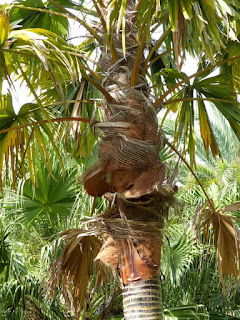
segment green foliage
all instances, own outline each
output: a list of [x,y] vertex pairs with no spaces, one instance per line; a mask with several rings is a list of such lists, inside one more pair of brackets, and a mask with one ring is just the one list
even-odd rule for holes
[[56,158],[50,155],[51,169],[51,174],[42,161],[37,151],[36,150],[37,176],[37,186],[33,185],[30,177],[25,181],[19,181],[18,190],[9,191],[9,196],[4,205],[9,212],[8,216],[13,218],[27,226],[31,224],[38,229],[41,234],[46,236],[51,235],[61,230],[65,225],[67,220],[70,216],[78,192],[77,188],[76,179],[78,173],[76,168],[69,166],[69,168],[65,165],[65,173],[62,172],[60,165]]
[[221,286],[215,265],[215,261],[213,257],[206,257],[206,252],[204,255],[195,258],[189,269],[186,269],[181,278],[179,285],[173,287],[168,279],[163,283],[163,299],[164,305],[167,304],[168,308],[176,306],[176,302],[183,307],[187,305],[198,305],[202,307],[207,317],[203,319],[215,319],[219,314],[219,317],[224,316],[234,316],[238,319],[239,315],[238,311],[239,307],[239,302],[237,302],[237,297],[233,295],[230,299],[227,298]]
[[[184,138],[184,152],[189,153],[192,166],[195,162],[196,144],[196,129],[199,123],[202,138],[206,152],[210,150],[214,156],[219,155],[219,148],[213,132],[206,100],[211,101],[225,117],[237,136],[239,131],[239,103],[236,97],[236,90],[238,81],[238,30],[239,20],[238,3],[234,1],[231,6],[225,1],[174,1],[163,1],[160,5],[158,1],[152,0],[150,4],[140,0],[136,7],[138,11],[137,18],[138,38],[141,49],[139,55],[143,50],[147,38],[147,44],[154,44],[144,69],[143,76],[150,66],[152,71],[148,75],[154,87],[155,101],[156,108],[162,102],[167,114],[171,111],[177,113],[175,132],[175,141]],[[123,53],[127,53],[125,29],[127,1],[110,1],[108,5],[109,14],[101,16],[104,6],[101,1],[92,3],[95,10],[86,7],[83,1],[76,2],[65,0],[58,2],[52,1],[49,3],[39,0],[33,4],[32,1],[19,0],[10,8],[10,19],[11,25],[21,23],[21,28],[14,30],[4,25],[4,50],[1,54],[3,63],[0,73],[12,86],[11,79],[13,74],[27,82],[45,118],[50,119],[44,108],[51,102],[59,102],[59,95],[66,114],[71,113],[71,106],[67,102],[72,87],[79,88],[78,93],[72,99],[85,100],[77,83],[83,77],[105,95],[108,93],[100,86],[101,78],[96,72],[95,50],[100,37],[96,35],[96,30],[86,23],[87,19],[94,19],[94,27],[100,20],[104,27],[106,35],[104,39],[106,45],[110,45],[111,51],[115,59],[117,54],[112,41],[113,32],[121,33]],[[74,19],[91,33],[95,39],[89,38],[85,40],[77,47],[70,44],[67,39],[69,18]],[[90,153],[92,149],[94,138],[92,130],[83,122],[77,136],[77,154],[83,156]],[[186,75],[179,70],[184,60],[186,52],[201,56],[198,73],[191,83]],[[133,84],[139,76],[139,61],[135,61],[132,79]],[[221,74],[217,76],[206,78],[218,66],[225,68]],[[84,101],[82,114],[92,115],[90,104]],[[85,15],[83,21],[68,9],[75,9]],[[154,31],[161,25],[164,32],[156,40]],[[91,102],[96,101],[96,93],[87,96]],[[196,118],[196,104],[199,112],[198,122]],[[53,138],[49,131],[49,138],[52,144]],[[36,94],[36,90],[40,90],[40,97]]]
[[70,315],[64,314],[64,312],[59,305],[55,302],[51,303],[44,300],[43,296],[43,292],[37,280],[33,278],[26,277],[22,279],[22,281],[13,280],[0,286],[0,294],[1,298],[0,307],[0,319],[8,320],[31,319],[35,319],[39,318],[49,320],[55,320],[62,319],[60,320],[72,319]]
[[175,319],[196,319],[201,320],[199,319],[205,320],[209,319],[209,316],[207,311],[206,310],[205,306],[201,305],[192,305],[188,306],[178,307],[166,309],[164,311],[165,318],[166,320]]
[[194,243],[191,234],[190,230],[187,231],[185,227],[179,221],[174,224],[170,224],[165,231],[165,239],[162,251],[162,261],[161,259],[162,266],[161,270],[164,276],[171,280],[171,284],[175,285],[179,284],[181,280],[181,276],[185,270],[189,268],[195,256],[199,255],[200,251]]
[[[131,54],[126,31],[128,15],[127,1],[110,0],[106,8],[103,1],[94,1],[89,5],[84,1],[60,0],[41,1],[19,0],[8,6],[1,6],[0,13],[0,187],[5,189],[1,202],[0,224],[0,319],[72,319],[72,313],[63,308],[58,290],[52,301],[43,299],[42,281],[44,272],[49,268],[53,257],[60,255],[61,244],[58,239],[49,240],[49,236],[70,228],[82,227],[78,221],[103,211],[105,204],[101,199],[91,200],[76,183],[77,177],[82,173],[83,165],[87,167],[97,156],[96,136],[92,123],[102,119],[97,108],[101,103],[103,95],[108,99],[112,98],[102,84],[108,79],[108,72],[102,73],[99,67],[99,46],[106,46],[106,53],[111,53],[116,67],[119,63],[118,55],[123,53],[124,58]],[[192,166],[196,166],[200,181],[218,209],[240,200],[240,171],[239,158],[240,121],[239,94],[240,60],[239,31],[240,26],[239,1],[214,0],[204,1],[183,0],[171,1],[143,0],[136,3],[137,57],[129,76],[132,86],[138,85],[137,80],[147,78],[152,87],[152,102],[162,117],[160,125],[189,159]],[[225,297],[216,273],[216,261],[206,257],[207,248],[200,247],[193,238],[187,221],[193,216],[195,208],[201,206],[206,200],[202,190],[180,164],[179,172],[181,184],[179,198],[185,202],[182,218],[172,218],[165,231],[162,262],[163,284],[163,297],[166,319],[239,319],[239,290],[232,292],[229,300]],[[118,284],[102,285],[100,291],[95,291],[96,276],[92,269],[92,280],[87,289],[86,307],[80,317],[96,320],[105,319],[122,319]],[[13,110],[12,101],[15,80],[26,83],[35,99],[34,103],[23,105],[18,114]],[[69,19],[73,19],[89,32],[77,47],[69,41]],[[194,55],[199,62],[198,73],[189,77],[180,70],[188,53]],[[175,161],[167,146],[162,152],[163,162]],[[117,52],[113,40],[116,32],[122,45],[122,52]],[[7,82],[12,91],[7,95],[2,94],[3,83]],[[150,55],[141,66],[143,52]],[[173,123],[168,120],[168,115],[175,114]],[[220,72],[218,76],[210,74],[218,68]],[[9,184],[18,186],[10,191]],[[103,25],[103,31],[99,32],[99,24]],[[239,217],[239,212],[234,212],[234,216]]]
[[[39,0],[34,2],[27,0],[20,0],[16,2],[16,5],[11,10],[11,15],[10,13],[11,18],[10,22],[12,25],[17,24],[21,24],[25,29],[38,27],[39,28],[45,28],[55,33],[64,38],[68,35],[68,31],[69,23],[67,16],[56,15],[57,12],[61,12],[55,8],[53,9],[48,7],[45,1]],[[37,8],[43,11],[36,11],[36,7]],[[48,12],[44,12],[44,9],[49,10]]]
[[0,218],[0,282],[1,284],[1,279],[5,276],[7,280],[7,270],[9,266],[10,255],[10,251],[9,244],[7,240],[8,236],[8,232],[7,231],[4,227],[1,220]]

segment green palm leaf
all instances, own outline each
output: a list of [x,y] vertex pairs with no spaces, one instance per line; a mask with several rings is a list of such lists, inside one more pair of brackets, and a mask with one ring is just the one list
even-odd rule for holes
[[16,191],[12,191],[11,199],[9,199],[6,205],[9,210],[14,210],[16,196],[18,199],[17,209],[18,215],[14,214],[17,219],[26,225],[33,224],[34,226],[41,225],[43,229],[45,228],[56,232],[67,222],[73,207],[77,193],[75,182],[77,172],[76,169],[72,169],[64,174],[62,173],[60,165],[57,160],[50,156],[49,160],[51,167],[51,174],[50,176],[49,171],[42,160],[35,150],[36,154],[36,159],[37,171],[36,176],[37,182],[37,186],[33,185],[31,180],[29,178],[25,183],[24,180],[17,196]]
[[[62,16],[58,15],[54,15],[55,11],[60,11],[55,8],[48,8],[43,0],[37,0],[34,4],[30,1],[20,0],[15,2],[11,10],[11,19],[10,21],[12,25],[17,24],[21,24],[25,28],[34,28],[38,25],[38,28],[44,28],[48,25],[49,30],[55,33],[64,38],[66,38],[68,31],[68,21],[67,17]],[[44,13],[44,9],[48,10],[48,12]],[[42,11],[37,11],[38,8]]]
[[49,153],[46,146],[46,140],[44,134],[46,133],[53,147],[57,152],[58,156],[61,162],[60,155],[56,148],[54,136],[54,133],[51,126],[47,123],[42,124],[41,127],[35,126],[31,127],[32,122],[46,120],[41,113],[35,104],[28,104],[22,107],[18,114],[15,113],[12,106],[10,94],[6,96],[1,96],[0,130],[0,168],[1,174],[0,185],[3,186],[3,177],[7,178],[9,173],[9,167],[11,167],[11,180],[13,183],[16,181],[18,173],[21,172],[24,177],[25,173],[24,161],[27,159],[29,166],[29,170],[33,183],[36,183],[36,178],[37,166],[35,156],[35,143],[37,143],[39,150],[46,167],[50,170]]
[[178,281],[181,281],[181,275],[185,272],[187,268],[189,268],[193,260],[197,255],[199,253],[199,249],[194,245],[191,237],[190,232],[184,234],[183,230],[183,226],[178,223],[177,225],[169,225],[166,231],[166,239],[163,248],[162,272],[165,276],[169,278],[172,284],[177,285]]

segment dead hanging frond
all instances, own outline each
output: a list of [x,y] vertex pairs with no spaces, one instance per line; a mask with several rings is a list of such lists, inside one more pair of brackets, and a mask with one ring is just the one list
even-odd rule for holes
[[194,224],[196,228],[197,232],[198,238],[200,237],[201,230],[203,230],[203,238],[207,241],[213,242],[216,249],[219,276],[225,290],[225,285],[227,277],[235,277],[235,283],[239,283],[240,279],[240,231],[234,222],[235,217],[228,215],[222,213],[227,212],[235,212],[240,210],[240,202],[230,205],[217,211],[215,211],[208,207],[204,206],[195,214],[194,219]]
[[174,50],[177,66],[179,71],[180,71],[183,65],[185,56],[185,50],[187,39],[187,21],[184,17],[180,3],[179,4],[178,13],[177,30],[173,31],[173,38]]
[[[53,263],[47,285],[47,294],[54,296],[61,283],[62,289],[62,293],[65,300],[70,304],[71,308],[74,307],[77,315],[78,315],[85,305],[87,288],[91,273],[93,261],[99,252],[102,245],[102,242],[94,233],[86,232],[86,230],[72,229],[61,233],[66,243],[62,250],[59,258]],[[94,265],[95,269],[95,274],[99,273],[100,264]],[[101,273],[105,278],[106,274],[101,269]]]

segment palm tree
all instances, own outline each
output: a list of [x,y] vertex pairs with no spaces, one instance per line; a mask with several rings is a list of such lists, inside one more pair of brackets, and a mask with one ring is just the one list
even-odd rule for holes
[[[99,136],[98,160],[82,176],[86,192],[95,197],[105,196],[110,204],[103,214],[90,220],[91,228],[88,232],[76,230],[65,231],[64,236],[69,241],[55,267],[64,278],[65,289],[74,282],[74,305],[83,305],[82,287],[90,273],[89,261],[92,252],[95,259],[112,267],[121,276],[125,319],[162,319],[160,267],[163,222],[170,206],[174,205],[174,191],[166,175],[166,169],[160,157],[161,151],[167,142],[158,123],[157,115],[160,110],[164,121],[170,111],[176,112],[175,145],[183,136],[184,146],[181,156],[189,155],[191,167],[195,162],[195,147],[196,113],[203,143],[207,153],[211,152],[215,157],[220,154],[205,102],[210,100],[227,120],[237,136],[240,130],[240,110],[237,98],[238,88],[236,84],[238,80],[234,66],[239,64],[240,55],[238,43],[239,5],[237,1],[184,1],[98,0],[85,7],[84,3],[77,4],[69,0],[57,1],[50,0],[45,3],[41,1],[36,5],[18,1],[10,11],[10,23],[6,6],[1,10],[0,27],[1,82],[5,78],[11,87],[13,75],[26,81],[37,103],[24,106],[17,116],[12,110],[10,97],[2,95],[1,99],[0,138],[0,168],[4,177],[9,177],[14,185],[20,171],[25,177],[24,158],[28,161],[30,178],[36,184],[37,168],[34,153],[36,142],[43,160],[50,173],[51,168],[46,137],[64,168],[56,139],[65,139],[70,153],[85,156],[94,144],[93,131]],[[234,256],[239,250],[239,239],[231,221],[216,211],[212,201],[205,192],[209,207],[209,214],[218,233],[225,222],[231,230],[232,267],[228,269],[225,264],[221,264],[221,275],[233,273],[237,279],[239,275]],[[66,41],[67,18],[76,19],[88,32],[88,38],[76,48]],[[199,58],[199,71],[189,78],[181,71],[187,51]],[[225,65],[219,76],[207,77],[212,70]],[[71,8],[79,10],[85,18],[81,19],[72,13]],[[95,119],[95,109],[99,104],[101,113],[100,117]],[[12,26],[20,21],[23,27],[14,30]],[[75,140],[75,149],[69,147],[72,135]],[[104,240],[101,250],[99,237]],[[92,58],[97,51],[97,60]],[[79,242],[83,249],[79,253]],[[51,279],[54,284],[58,277]],[[72,121],[69,126],[63,125]],[[89,124],[92,129],[86,130]]]

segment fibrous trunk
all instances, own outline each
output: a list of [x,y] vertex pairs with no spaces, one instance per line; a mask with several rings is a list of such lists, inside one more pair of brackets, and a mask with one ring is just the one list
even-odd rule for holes
[[[167,210],[167,203],[172,198],[172,193],[164,186],[165,170],[160,158],[160,152],[163,145],[163,138],[158,129],[157,115],[149,98],[150,91],[146,80],[140,76],[144,60],[143,53],[138,66],[138,80],[133,87],[132,73],[136,60],[139,47],[137,40],[136,15],[133,1],[129,1],[127,8],[125,32],[126,36],[126,55],[123,56],[121,36],[113,35],[112,43],[118,54],[118,60],[114,62],[109,47],[103,50],[100,64],[104,79],[102,83],[105,89],[112,97],[112,101],[105,100],[102,105],[102,109],[104,122],[97,124],[96,130],[102,138],[99,150],[99,161],[84,174],[84,185],[88,193],[94,196],[106,196],[111,204],[109,208],[100,218],[105,229],[105,243],[96,259],[116,269],[120,274],[123,286],[123,291],[125,319],[162,319],[160,285],[160,273],[161,229],[163,225],[163,218]],[[102,31],[103,41],[102,46],[104,47],[104,31]]]

